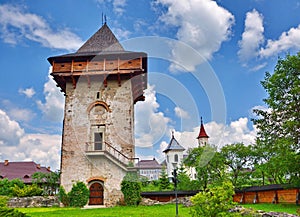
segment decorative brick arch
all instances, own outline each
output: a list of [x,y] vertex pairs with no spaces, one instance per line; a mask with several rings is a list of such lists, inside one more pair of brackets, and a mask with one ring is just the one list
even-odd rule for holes
[[87,113],[90,114],[91,110],[96,106],[101,106],[105,108],[107,112],[111,112],[111,109],[110,109],[108,104],[103,101],[96,101],[92,103],[88,106],[87,111]]

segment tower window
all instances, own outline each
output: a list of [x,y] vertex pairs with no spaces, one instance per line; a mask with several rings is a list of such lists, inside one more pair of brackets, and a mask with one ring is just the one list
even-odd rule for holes
[[99,99],[100,97],[100,92],[98,91],[96,95],[96,98]]
[[102,150],[103,138],[103,133],[101,132],[95,132],[94,135],[94,150]]
[[178,155],[176,153],[174,156],[174,161],[177,162],[178,162]]

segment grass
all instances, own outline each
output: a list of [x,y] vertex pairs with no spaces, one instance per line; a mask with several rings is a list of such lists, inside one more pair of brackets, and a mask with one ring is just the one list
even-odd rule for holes
[[300,206],[298,206],[294,204],[266,204],[260,203],[262,204],[244,204],[241,206],[248,208],[252,208],[256,210],[262,210],[268,212],[272,211],[277,212],[283,212],[293,214],[297,214],[297,209],[300,209]]
[[[97,216],[106,217],[117,217],[121,216],[132,217],[175,217],[175,204],[169,204],[167,205],[144,206],[132,207],[128,207],[124,206],[120,207],[105,208],[93,209],[67,208],[18,208],[19,211],[26,213],[30,216],[33,217],[86,217],[84,216],[93,217],[99,217]],[[292,214],[297,214],[296,210],[300,208],[300,207],[293,204],[243,204],[244,207],[248,208],[252,208],[256,210],[272,211],[277,212],[284,212]],[[179,205],[179,217],[186,217],[190,216],[190,208],[183,207],[182,205]]]
[[[168,205],[142,206],[134,207],[116,207],[108,208],[90,209],[68,208],[18,208],[19,211],[26,213],[32,217],[81,217],[89,216],[88,217],[121,217],[125,216],[128,217],[175,217],[175,205],[170,204]],[[190,213],[190,208],[182,207],[184,206],[179,205],[179,217],[183,217],[190,216],[189,211]]]

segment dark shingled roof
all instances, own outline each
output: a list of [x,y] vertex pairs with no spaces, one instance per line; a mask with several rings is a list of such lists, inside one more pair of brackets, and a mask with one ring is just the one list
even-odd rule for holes
[[163,152],[167,152],[171,150],[180,150],[184,151],[186,149],[182,147],[175,138],[173,134],[172,137],[172,138],[168,146],[167,147]]
[[0,162],[0,179],[2,179],[6,178],[9,180],[20,178],[24,183],[32,183],[32,179],[31,176],[36,172],[48,173],[52,172],[45,167],[42,167],[34,162]]
[[51,64],[55,59],[55,62],[61,62],[70,61],[74,59],[74,58],[80,61],[85,61],[88,59],[93,60],[97,55],[97,58],[114,59],[117,57],[123,59],[133,59],[141,57],[145,58],[147,55],[146,53],[140,52],[125,51],[124,49],[105,22],[104,25],[93,35],[74,53],[65,54],[57,56],[49,57],[48,60]]
[[81,53],[100,52],[120,52],[124,51],[124,49],[106,23],[104,23],[104,25],[91,37],[80,47],[76,53]]

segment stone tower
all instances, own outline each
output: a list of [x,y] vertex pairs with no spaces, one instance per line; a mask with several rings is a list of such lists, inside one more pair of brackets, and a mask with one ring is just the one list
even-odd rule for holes
[[209,137],[206,132],[203,124],[202,117],[201,118],[201,123],[200,130],[199,134],[197,138],[199,146],[199,147],[203,147],[207,145],[208,143],[208,139]]
[[85,182],[90,191],[89,205],[99,205],[112,206],[116,204],[122,196],[120,189],[120,183],[133,162],[135,156],[134,137],[134,104],[139,101],[144,100],[143,92],[147,85],[147,53],[125,51],[105,22],[100,29],[79,48],[77,52],[48,58],[48,60],[52,66],[52,75],[58,86],[65,95],[65,105],[61,154],[61,184],[67,192],[71,190],[73,184],[78,181]]

